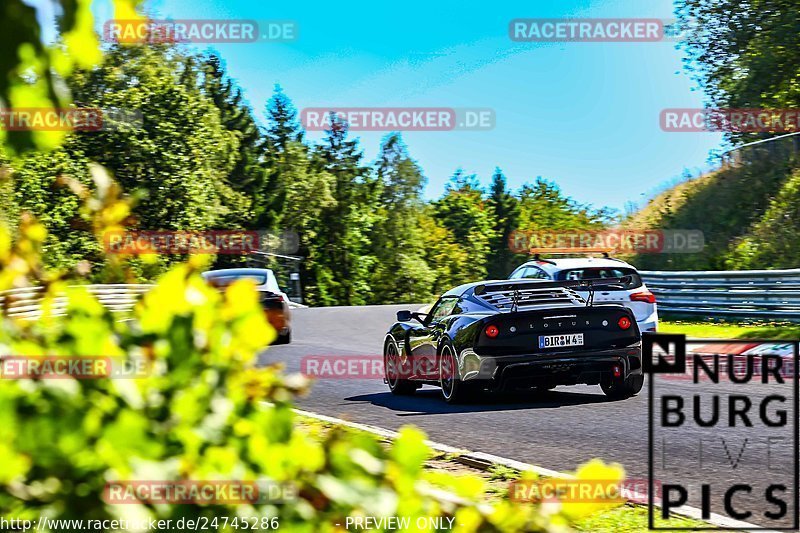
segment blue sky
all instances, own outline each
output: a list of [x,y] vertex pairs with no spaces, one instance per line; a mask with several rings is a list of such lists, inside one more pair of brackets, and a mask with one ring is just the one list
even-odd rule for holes
[[[148,0],[144,7],[151,16],[176,19],[209,18],[292,19],[299,25],[299,38],[294,42],[215,45],[233,78],[244,88],[247,99],[260,117],[276,82],[298,107],[489,107],[496,111],[496,127],[489,131],[405,132],[404,137],[413,157],[421,164],[427,178],[426,197],[438,197],[456,168],[475,174],[487,185],[495,166],[501,167],[513,189],[540,176],[557,182],[565,193],[581,202],[621,209],[627,201],[639,202],[687,169],[695,173],[707,167],[708,152],[723,142],[719,133],[664,133],[659,126],[659,112],[664,108],[702,107],[703,96],[681,65],[682,52],[671,42],[645,43],[520,43],[509,40],[508,21],[517,18],[674,18],[674,6],[670,0],[534,0],[491,3],[411,0],[393,3],[355,0],[342,2],[271,2],[255,0]],[[383,132],[354,132],[361,140],[366,159],[375,159]],[[110,2],[99,1],[94,10],[99,28],[111,15]]]

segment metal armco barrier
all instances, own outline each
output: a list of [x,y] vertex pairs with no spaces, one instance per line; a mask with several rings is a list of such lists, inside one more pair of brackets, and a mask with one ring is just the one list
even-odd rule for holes
[[[81,285],[97,298],[99,302],[112,312],[123,312],[130,311],[142,295],[156,286],[152,284],[96,284],[94,285]],[[30,287],[0,292],[0,303],[1,315],[29,319],[38,319],[41,315],[42,287]],[[66,296],[56,296],[53,300],[51,313],[55,316],[62,316],[66,314],[67,300]],[[289,308],[300,308],[306,306],[293,302],[289,302]]]
[[[112,312],[123,312],[131,310],[142,294],[150,290],[155,285],[147,284],[95,284],[97,285],[80,285],[95,296],[99,302]],[[31,287],[29,288],[13,289],[0,293],[0,306],[4,311],[4,316],[35,319],[41,316],[42,287]],[[52,308],[52,314],[56,316],[62,316],[66,314],[67,300],[66,296],[57,296],[53,299]]]
[[667,271],[640,271],[641,275],[648,287],[656,296],[660,313],[716,317],[748,318],[800,321],[800,269],[782,270],[714,271],[693,271],[689,272]]
[[[800,321],[800,269],[783,270],[717,271],[640,271],[642,277],[650,290],[656,295],[659,311],[663,314],[676,314],[715,317],[751,318]],[[82,286],[97,297],[100,302],[112,312],[128,312],[142,295],[155,286],[151,284],[99,284]],[[0,292],[0,308],[6,316],[36,319],[41,315],[42,287],[31,287]],[[53,300],[53,315],[66,314],[67,297],[59,296]],[[296,308],[305,306],[290,302],[290,307]]]

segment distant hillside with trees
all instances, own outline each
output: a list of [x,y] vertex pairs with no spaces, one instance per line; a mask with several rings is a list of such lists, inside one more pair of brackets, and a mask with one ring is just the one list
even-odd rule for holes
[[[800,139],[796,136],[741,149],[734,155],[733,164],[712,173],[676,186],[656,196],[647,206],[624,221],[625,227],[700,229],[705,233],[707,248],[703,254],[642,255],[633,259],[643,268],[686,269],[763,269],[800,267]],[[687,53],[686,64],[706,94],[709,108],[800,109],[800,21],[797,0],[755,0],[748,2],[733,0],[679,0],[676,11],[688,37],[683,45]],[[778,134],[730,132],[727,137],[735,146],[771,138]]]

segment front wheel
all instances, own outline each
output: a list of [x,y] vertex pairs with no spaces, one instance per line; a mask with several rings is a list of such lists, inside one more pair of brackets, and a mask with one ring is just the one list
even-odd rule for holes
[[620,399],[628,398],[637,395],[643,387],[644,379],[644,375],[630,375],[627,379],[613,378],[606,379],[601,382],[601,388],[606,395],[611,398]]

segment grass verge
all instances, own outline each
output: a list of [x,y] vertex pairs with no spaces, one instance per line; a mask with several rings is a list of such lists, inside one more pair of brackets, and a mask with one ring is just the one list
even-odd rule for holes
[[800,324],[781,322],[757,322],[695,321],[672,320],[668,321],[659,321],[658,333],[684,334],[688,337],[703,338],[750,339],[771,339],[792,340],[800,338]]
[[[648,531],[648,512],[645,506],[627,504],[607,511],[600,512],[583,519],[576,524],[577,530],[586,532],[601,533],[642,532]],[[654,524],[658,528],[685,528],[712,527],[710,524],[687,518],[675,517],[668,520],[656,519]]]

